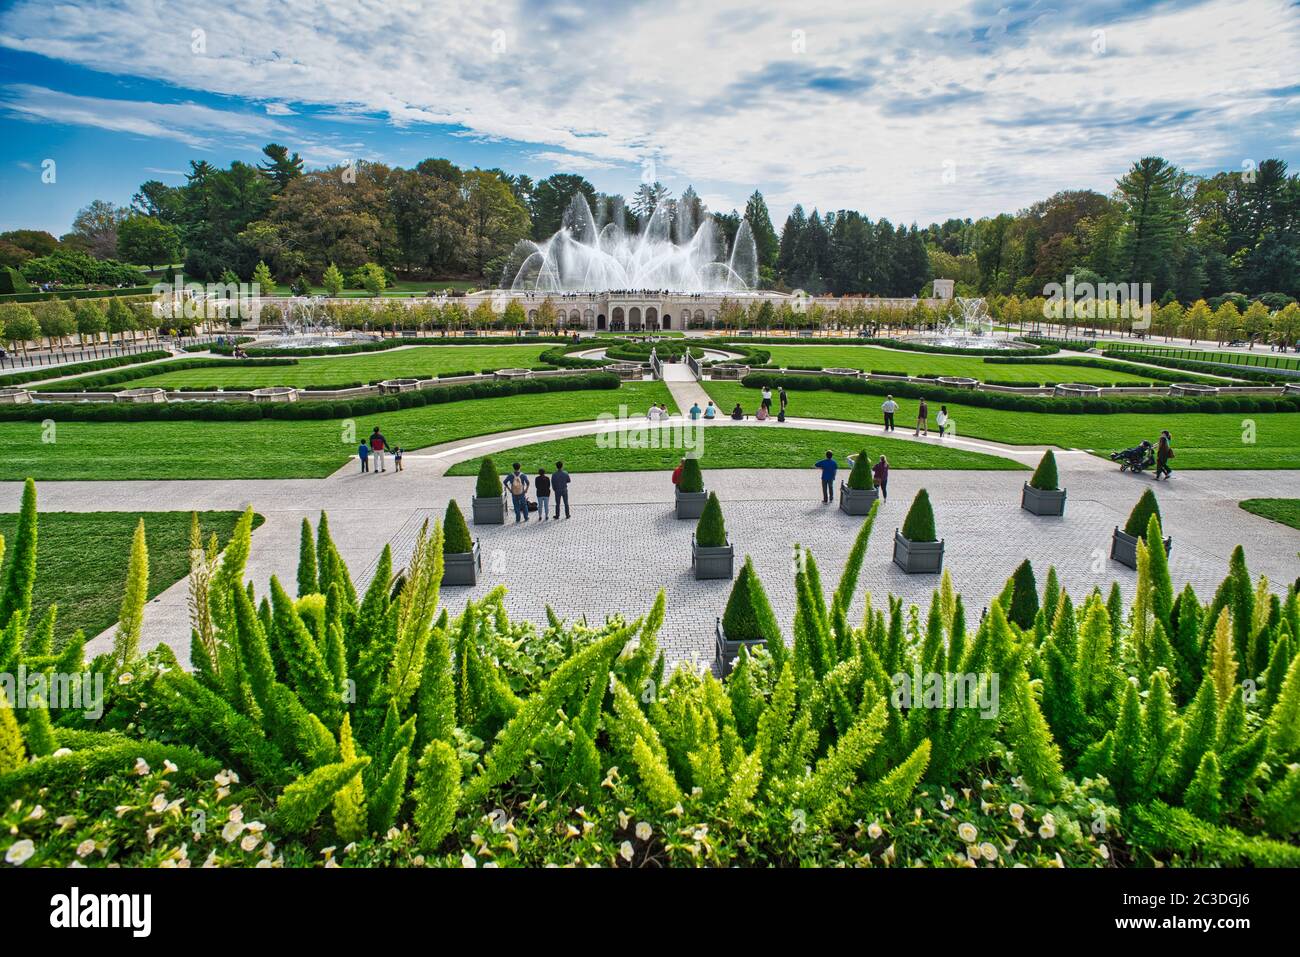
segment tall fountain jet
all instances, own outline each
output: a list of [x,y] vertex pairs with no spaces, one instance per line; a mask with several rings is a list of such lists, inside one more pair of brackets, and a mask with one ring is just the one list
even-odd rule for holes
[[615,290],[663,290],[684,293],[743,292],[758,288],[758,268],[755,242],[748,222],[742,220],[730,252],[712,217],[708,217],[686,237],[682,222],[678,224],[680,239],[674,243],[668,207],[660,205],[637,234],[627,234],[619,216],[599,227],[584,196],[575,194],[563,217],[561,230],[540,243],[527,240],[519,241],[504,267],[502,287],[515,292],[591,292]]

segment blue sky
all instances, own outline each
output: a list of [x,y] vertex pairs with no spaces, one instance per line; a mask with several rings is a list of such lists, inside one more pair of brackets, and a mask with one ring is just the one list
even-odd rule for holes
[[[96,198],[125,203],[146,178],[180,184],[191,159],[255,161],[264,142],[282,142],[317,167],[356,157],[407,166],[429,156],[543,177],[558,171],[583,173],[601,190],[630,194],[643,178],[658,178],[677,195],[690,183],[714,210],[737,208],[756,187],[765,193],[777,224],[793,204],[851,209],[908,223],[1013,211],[1065,187],[1107,190],[1135,158],[1155,152],[1195,172],[1234,168],[1272,156],[1294,161],[1300,123],[1300,10],[1283,0],[952,2],[948,0],[806,0],[797,5],[733,0],[614,0],[595,6],[545,0],[333,0],[326,4],[248,0],[221,10],[199,0],[103,0],[99,2],[6,0],[0,8],[0,229],[31,227],[64,233],[77,209]],[[46,160],[55,162],[55,182],[41,182]]]

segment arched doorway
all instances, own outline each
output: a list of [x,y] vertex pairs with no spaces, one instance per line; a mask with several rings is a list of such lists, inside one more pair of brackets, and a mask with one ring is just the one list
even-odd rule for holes
[[663,318],[662,329],[672,329],[672,321],[670,312],[665,312]]
[[628,312],[628,329],[642,329],[642,314],[639,307],[631,307]]
[[596,330],[605,330],[606,326],[606,318],[604,314],[598,314],[596,318]]
[[626,329],[626,322],[623,307],[615,307],[611,315],[610,329],[620,331]]
[[645,319],[645,324],[647,329],[659,329],[658,316],[658,312],[656,307],[651,306],[646,308]]

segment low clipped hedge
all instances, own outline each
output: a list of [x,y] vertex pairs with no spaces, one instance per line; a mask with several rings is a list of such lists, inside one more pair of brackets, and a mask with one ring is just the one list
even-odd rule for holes
[[[1225,377],[1246,380],[1252,382],[1268,384],[1281,384],[1300,381],[1300,377],[1281,374],[1274,370],[1241,366],[1230,363],[1217,363],[1173,358],[1153,353],[1139,353],[1114,350],[1107,350],[1102,354],[1109,358],[1123,358],[1173,369],[1221,375]],[[1174,381],[1188,381],[1190,377],[1182,377]]]
[[[906,342],[893,338],[871,337],[829,338],[752,336],[738,341],[733,338],[724,338],[719,341],[738,346],[754,342],[767,344],[828,346],[833,345],[868,345],[896,349],[901,351],[974,356],[1006,356],[1006,350],[988,349],[971,349]],[[1044,356],[1056,354],[1060,350],[1053,345],[1031,343],[1032,347],[1023,350],[1017,355],[1032,356]],[[1027,336],[1023,341],[1030,342]]]
[[[105,387],[121,384],[136,379],[145,378],[160,374],[160,370],[130,368],[121,371],[83,377],[67,381],[47,383],[37,387],[41,391],[100,391]],[[163,371],[168,373],[200,368],[227,368],[233,366],[243,367],[290,366],[297,364],[297,360],[289,358],[275,359],[250,359],[228,360],[196,358],[192,359],[181,359],[166,365]],[[163,358],[170,353],[162,353]]]
[[61,421],[254,421],[263,419],[326,420],[393,412],[433,404],[517,395],[620,388],[620,379],[613,373],[590,374],[539,379],[495,380],[347,400],[288,403],[227,402],[117,403],[93,403],[63,402],[0,406],[0,421],[40,421],[49,418]]
[[[491,336],[450,337],[399,337],[332,347],[252,348],[243,351],[251,357],[300,356],[328,356],[385,351],[400,347],[413,346],[503,345],[523,343],[572,342],[565,336]],[[222,355],[233,355],[233,346],[208,346],[207,351]]]
[[1061,357],[1045,359],[1000,356],[996,357],[990,356],[983,359],[985,363],[1011,365],[1029,363],[1096,368],[1114,372],[1123,372],[1148,377],[1154,380],[1168,383],[1177,382],[1195,382],[1205,384],[1222,384],[1222,380],[1217,380],[1202,376],[1180,376],[1172,372],[1164,372],[1160,370],[1139,367],[1105,358],[1091,357]]
[[137,300],[153,296],[153,286],[138,286],[134,287],[92,290],[66,290],[0,294],[0,303],[26,303],[61,300],[65,301],[87,299],[117,297],[126,300]]
[[164,349],[147,352],[118,356],[52,367],[41,367],[23,372],[0,376],[0,387],[9,387],[56,377],[72,376],[167,358],[172,354]]
[[1010,411],[1073,414],[1097,414],[1123,412],[1142,413],[1263,413],[1300,411],[1300,396],[1216,396],[1204,397],[1164,396],[1116,396],[1089,398],[1057,396],[1034,396],[953,388],[916,382],[880,382],[867,379],[830,376],[784,375],[762,371],[752,372],[740,381],[744,387],[758,389],[762,387],[829,391],[863,395],[887,395],[914,399],[924,397],[931,401]]

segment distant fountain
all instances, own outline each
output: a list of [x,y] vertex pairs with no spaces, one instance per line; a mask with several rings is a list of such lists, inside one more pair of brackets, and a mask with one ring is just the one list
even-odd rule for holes
[[340,332],[329,319],[323,298],[314,296],[302,296],[289,299],[283,305],[279,335],[257,344],[261,347],[278,348],[334,348],[358,341],[368,341],[377,337],[368,334],[352,332]]
[[562,228],[544,242],[519,241],[503,270],[502,288],[515,292],[563,293],[620,290],[663,290],[680,293],[743,292],[758,289],[758,268],[756,246],[748,222],[742,220],[730,252],[712,216],[697,224],[691,221],[689,210],[679,210],[675,241],[668,206],[660,205],[636,234],[625,231],[620,209],[612,220],[599,226],[584,196],[574,196],[564,216]]
[[1011,339],[994,337],[994,322],[988,311],[984,298],[956,297],[954,301],[959,309],[959,314],[945,313],[941,319],[935,332],[904,337],[904,341],[955,348],[977,350],[1024,350],[1032,347]]

